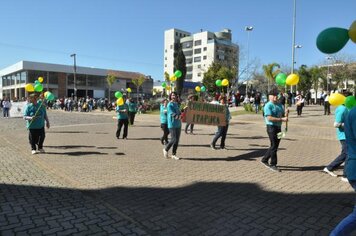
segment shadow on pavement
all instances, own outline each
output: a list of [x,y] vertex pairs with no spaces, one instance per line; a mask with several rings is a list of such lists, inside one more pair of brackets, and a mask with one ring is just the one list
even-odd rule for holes
[[96,234],[100,233],[106,235],[114,233],[144,235],[260,235],[328,235],[338,222],[352,211],[354,194],[342,193],[330,193],[308,194],[303,193],[289,194],[267,191],[252,183],[237,183],[199,182],[188,186],[171,188],[134,187],[118,187],[95,190],[84,190],[0,184],[0,233],[3,235],[22,232],[26,234],[51,234],[71,235],[75,233],[81,235]]
[[[263,156],[267,150],[268,149],[257,149],[241,155],[240,155],[232,157],[225,157],[217,158],[211,157],[205,158],[207,157],[195,158],[181,158],[181,160],[200,161],[231,161],[250,160],[254,160]],[[229,150],[237,150],[235,149],[226,149]],[[245,150],[252,150],[250,149],[242,149]],[[218,148],[216,151],[220,151]]]
[[83,148],[95,148],[95,146],[83,145],[70,145],[54,146],[50,146],[46,145],[45,148],[61,149],[68,149]]
[[93,155],[108,155],[108,153],[94,152],[95,151],[91,152],[83,151],[85,152],[76,151],[78,152],[46,152],[47,155],[61,155],[76,156]]
[[278,166],[280,170],[287,171],[321,171],[325,168],[325,164],[324,166]]
[[50,131],[46,131],[46,133],[90,133],[87,131],[58,131],[48,130]]

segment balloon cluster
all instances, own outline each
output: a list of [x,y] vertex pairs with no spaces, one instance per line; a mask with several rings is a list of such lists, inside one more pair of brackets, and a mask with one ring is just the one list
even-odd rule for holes
[[[42,78],[44,77],[38,77],[38,79],[34,81],[34,84],[29,83],[25,85],[25,90],[30,93],[35,92],[39,92],[39,93],[43,91],[43,86],[42,84],[44,79]],[[44,95],[45,99],[50,101],[54,100],[54,95],[50,92],[48,91],[44,93]]]
[[195,89],[195,91],[199,93],[200,92],[205,92],[206,91],[206,87],[205,86],[201,86],[200,88],[200,86],[196,86]]
[[221,86],[225,87],[229,85],[229,80],[225,79],[221,80],[216,80],[215,83],[217,87],[223,87]]
[[277,84],[278,85],[283,86],[288,85],[292,86],[293,85],[297,85],[299,82],[299,76],[296,74],[291,74],[287,76],[285,73],[280,73],[276,76],[275,80]]
[[355,96],[349,96],[345,97],[344,95],[338,93],[334,93],[330,95],[329,100],[330,105],[337,106],[344,104],[346,108],[351,109],[354,107],[356,107],[356,100]]
[[328,28],[322,31],[318,36],[316,42],[317,47],[320,51],[324,53],[329,54],[335,53],[339,51],[345,46],[349,39],[351,39],[355,44],[356,42],[356,21],[354,21],[351,25],[349,29],[340,28],[338,27],[334,27]]
[[176,70],[174,73],[174,75],[170,76],[170,81],[168,85],[167,82],[163,82],[161,85],[165,90],[170,91],[174,86],[174,82],[179,78],[182,76],[182,72],[180,70]]

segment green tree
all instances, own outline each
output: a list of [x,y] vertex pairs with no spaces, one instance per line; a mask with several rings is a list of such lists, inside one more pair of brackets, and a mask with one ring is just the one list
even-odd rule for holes
[[273,84],[275,82],[274,80],[277,74],[281,72],[279,68],[280,68],[280,65],[277,63],[273,62],[273,63],[267,65],[263,65],[263,67],[264,75],[266,76],[268,84],[268,92],[270,89],[270,84]]
[[182,76],[175,81],[175,86],[177,94],[180,96],[183,90],[184,83],[186,75],[186,59],[181,46],[180,43],[176,43],[178,44],[175,44],[175,50],[176,48],[174,55],[174,71],[179,70],[182,72]]
[[132,83],[136,86],[137,92],[137,104],[139,101],[139,89],[145,81],[146,80],[145,76],[142,75],[137,78],[132,79]]
[[[204,73],[204,77],[202,81],[204,85],[211,94],[212,94],[216,91],[221,89],[215,85],[216,80],[220,80],[227,79],[229,80],[229,87],[234,82],[236,75],[236,68],[232,67],[231,68],[224,65],[218,62],[213,62],[208,69],[207,72]],[[227,88],[223,88],[226,90],[223,92],[227,92]]]
[[298,89],[299,91],[303,91],[305,95],[311,88],[312,88],[313,84],[312,76],[309,68],[305,65],[301,65],[299,69],[298,68],[298,72],[300,80],[298,84]]
[[109,72],[106,78],[106,79],[108,86],[108,100],[110,104],[111,102],[111,88],[113,84],[116,80],[117,79],[115,75],[114,74]]
[[[317,99],[317,92],[319,88],[319,83],[320,83],[319,79],[322,78],[325,73],[325,71],[324,69],[317,66],[314,66],[309,69],[310,77],[312,85],[313,90],[314,88],[315,96],[314,101],[316,105]],[[327,81],[325,80],[324,80],[325,82]]]

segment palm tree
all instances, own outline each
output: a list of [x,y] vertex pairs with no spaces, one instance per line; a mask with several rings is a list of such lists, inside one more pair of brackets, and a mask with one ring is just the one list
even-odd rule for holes
[[117,79],[115,75],[111,73],[109,73],[106,78],[106,79],[108,86],[108,98],[110,104],[111,102],[111,88],[113,84],[116,80]]
[[[268,92],[270,89],[270,82],[274,83],[274,79],[277,74],[280,73],[280,66],[279,64],[274,62],[274,63],[269,64],[267,65],[263,65],[263,70],[268,82]],[[279,68],[276,70],[274,69]]]
[[145,76],[142,75],[137,78],[133,79],[132,78],[132,83],[136,86],[137,90],[137,105],[139,101],[139,90],[140,86],[144,83],[146,79]]

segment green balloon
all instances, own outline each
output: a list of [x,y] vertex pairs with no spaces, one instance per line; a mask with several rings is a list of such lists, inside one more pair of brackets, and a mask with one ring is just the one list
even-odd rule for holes
[[174,74],[177,78],[180,78],[182,76],[182,72],[180,70],[176,70]]
[[339,51],[345,46],[349,39],[348,30],[343,28],[333,27],[332,28],[328,28],[322,31],[318,36],[316,42],[317,47],[320,51],[324,53],[329,54],[335,53]]
[[346,108],[350,109],[349,110],[356,106],[356,100],[355,96],[348,96],[347,98],[346,96],[345,103]]
[[35,84],[34,89],[34,91],[38,92],[42,92],[43,88],[42,84],[38,83],[39,84]]
[[201,89],[202,92],[205,92],[206,91],[206,87],[204,86],[202,86]]
[[52,101],[54,100],[54,95],[51,93],[47,95],[47,100]]
[[166,87],[166,83],[164,82],[160,85],[164,88]]
[[287,75],[283,73],[279,73],[276,77],[276,82],[278,85],[283,86],[287,83],[286,82]]
[[217,85],[215,86],[221,87],[222,85],[222,81],[220,80],[216,80],[215,84]]
[[117,98],[121,98],[123,96],[121,92],[120,91],[116,91],[118,92],[115,92],[115,97]]

